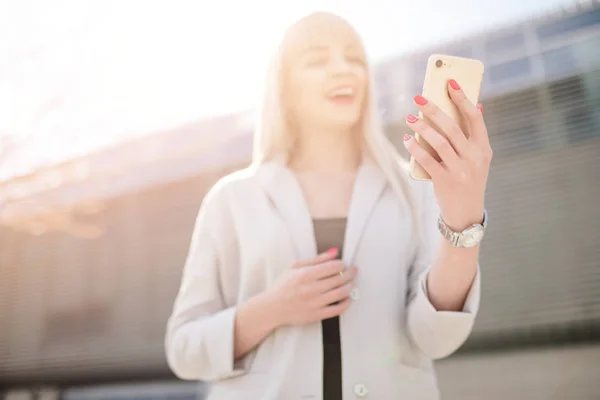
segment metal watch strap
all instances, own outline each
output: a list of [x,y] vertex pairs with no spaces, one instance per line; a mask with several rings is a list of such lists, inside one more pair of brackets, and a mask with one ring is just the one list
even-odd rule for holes
[[454,247],[458,247],[459,243],[460,237],[457,233],[451,230],[450,229],[444,222],[441,217],[440,215],[438,218],[438,228],[443,237],[447,239],[451,244]]
[[471,229],[475,226],[480,225],[484,232],[487,226],[487,210],[484,209],[483,221],[479,224],[474,224],[467,228],[461,232],[456,232],[450,229],[443,220],[440,215],[438,218],[438,228],[441,234],[450,242],[453,247],[467,247],[462,244],[461,240],[465,234],[465,231]]

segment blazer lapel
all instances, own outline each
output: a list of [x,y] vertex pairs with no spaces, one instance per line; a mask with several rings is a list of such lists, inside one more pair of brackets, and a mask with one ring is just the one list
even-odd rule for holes
[[357,175],[353,190],[348,218],[344,244],[343,259],[346,265],[352,265],[358,244],[365,229],[370,216],[387,183],[386,179],[379,169],[370,161],[365,159]]
[[265,192],[269,198],[276,212],[279,214],[290,233],[296,250],[298,259],[303,259],[315,257],[317,249],[314,235],[313,224],[301,188],[293,173],[278,162],[267,162],[258,168],[257,176]]
[[[314,234],[312,219],[310,215],[300,186],[293,173],[278,162],[269,162],[259,166],[257,174],[259,180],[276,211],[281,217],[291,235],[299,260],[315,256],[317,249]],[[342,257],[346,265],[351,265],[360,239],[367,225],[368,220],[374,208],[386,185],[385,177],[371,161],[365,160],[359,169],[353,189],[344,242],[344,248]]]

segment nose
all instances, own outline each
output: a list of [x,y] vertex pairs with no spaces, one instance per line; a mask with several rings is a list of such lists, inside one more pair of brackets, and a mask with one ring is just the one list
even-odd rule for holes
[[350,62],[347,59],[344,54],[336,54],[333,58],[331,64],[332,73],[339,74],[348,73],[352,71],[352,67]]

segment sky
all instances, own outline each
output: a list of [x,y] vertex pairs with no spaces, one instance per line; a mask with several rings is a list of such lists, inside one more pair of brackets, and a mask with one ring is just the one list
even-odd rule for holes
[[[574,4],[574,0],[369,0],[306,0],[302,1],[266,0],[180,0],[176,1],[108,0],[0,0],[0,181],[29,172],[39,166],[56,163],[125,140],[195,120],[251,108],[256,104],[266,64],[285,27],[301,16],[317,10],[334,12],[349,20],[363,37],[372,62],[418,49],[437,42],[443,42],[545,13],[564,5]],[[20,149],[2,160],[3,137],[18,137]]]

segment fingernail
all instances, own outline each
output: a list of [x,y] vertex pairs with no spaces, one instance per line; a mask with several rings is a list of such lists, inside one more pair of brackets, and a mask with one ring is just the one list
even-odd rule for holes
[[404,137],[404,141],[407,141],[411,139],[411,135],[407,134],[405,134]]
[[416,95],[414,98],[415,103],[422,106],[426,105],[428,102],[425,98],[420,95]]
[[480,102],[478,105],[477,103],[477,108],[479,109],[482,114],[483,114],[484,111],[483,106]]
[[456,90],[460,90],[460,86],[459,85],[454,79],[451,79],[449,82],[450,85],[452,89]]
[[331,255],[336,254],[337,254],[338,250],[338,248],[336,247],[332,248],[330,248],[326,253]]
[[407,114],[406,120],[410,123],[414,123],[418,121],[418,118],[415,116],[411,114],[409,114],[408,116]]

